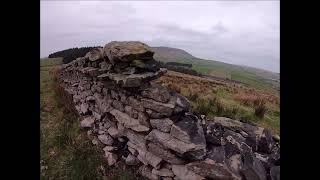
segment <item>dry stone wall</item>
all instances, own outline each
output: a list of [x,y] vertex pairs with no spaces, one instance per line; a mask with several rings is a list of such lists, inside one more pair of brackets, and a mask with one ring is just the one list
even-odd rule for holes
[[212,179],[244,179],[251,180],[280,179],[280,139],[273,136],[269,130],[235,120],[222,117],[217,117],[211,120],[207,120],[203,116],[191,111],[190,102],[184,97],[160,85],[150,83],[150,81],[159,77],[165,73],[166,69],[159,68],[158,64],[153,58],[153,52],[146,44],[139,42],[120,42],[114,41],[105,45],[105,47],[92,50],[87,55],[62,66],[59,76],[60,84],[73,98],[75,107],[79,114],[80,125],[84,130],[85,128],[94,145],[103,144],[105,155],[108,165],[112,166],[119,161],[123,161],[130,166],[139,166],[139,172],[144,176],[150,179],[172,179],[189,180]]

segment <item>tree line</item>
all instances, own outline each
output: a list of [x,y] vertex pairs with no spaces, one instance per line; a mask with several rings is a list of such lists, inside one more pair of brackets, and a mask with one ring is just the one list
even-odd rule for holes
[[64,64],[68,63],[77,58],[85,56],[88,52],[95,48],[101,47],[99,46],[95,46],[97,47],[92,47],[70,48],[65,50],[59,51],[53,53],[48,56],[50,58],[56,58],[61,57],[63,58],[63,62]]
[[178,72],[186,74],[188,74],[196,76],[202,76],[202,74],[192,69],[191,70],[192,64],[188,64],[173,62],[166,62],[168,63],[161,62],[159,61],[160,66],[169,70]]

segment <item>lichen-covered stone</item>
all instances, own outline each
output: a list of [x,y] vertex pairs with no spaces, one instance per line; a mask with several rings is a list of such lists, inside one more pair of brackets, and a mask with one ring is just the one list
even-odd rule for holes
[[130,62],[136,59],[147,60],[152,59],[154,53],[149,46],[141,42],[135,41],[113,41],[107,44],[106,44],[103,50],[103,55],[108,57],[109,61],[113,64],[117,63],[118,62]]

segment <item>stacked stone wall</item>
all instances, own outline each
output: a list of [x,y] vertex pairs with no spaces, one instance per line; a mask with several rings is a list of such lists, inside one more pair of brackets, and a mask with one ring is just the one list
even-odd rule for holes
[[98,48],[91,51],[86,55],[62,66],[59,76],[60,85],[72,96],[75,107],[79,115],[79,125],[86,130],[94,145],[102,145],[108,165],[112,166],[119,161],[125,161],[128,166],[139,166],[139,172],[144,176],[150,179],[177,179],[184,180],[213,179],[279,179],[280,167],[280,148],[279,139],[274,137],[269,130],[249,124],[223,117],[219,117],[209,120],[203,116],[192,111],[189,101],[183,96],[160,85],[150,83],[165,73],[166,69],[161,68],[153,58],[153,52],[146,44],[139,42],[114,42],[107,43],[104,48]]

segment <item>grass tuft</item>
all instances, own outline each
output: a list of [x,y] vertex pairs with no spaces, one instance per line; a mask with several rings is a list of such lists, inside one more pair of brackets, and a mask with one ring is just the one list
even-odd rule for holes
[[260,118],[264,118],[264,116],[267,111],[266,103],[264,99],[258,98],[254,101],[255,110],[255,112],[254,110],[256,116]]

